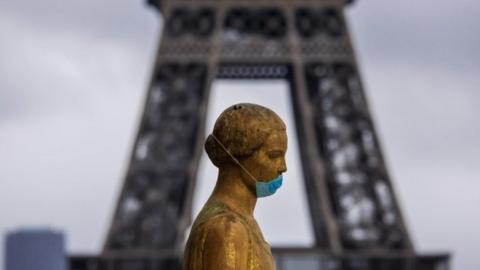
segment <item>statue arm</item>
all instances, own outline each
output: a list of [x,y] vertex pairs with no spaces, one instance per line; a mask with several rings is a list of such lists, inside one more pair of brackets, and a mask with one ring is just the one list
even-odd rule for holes
[[214,223],[209,230],[204,243],[203,260],[204,267],[201,269],[216,270],[247,270],[249,264],[248,262],[250,249],[248,232],[244,225],[237,221],[226,218]]

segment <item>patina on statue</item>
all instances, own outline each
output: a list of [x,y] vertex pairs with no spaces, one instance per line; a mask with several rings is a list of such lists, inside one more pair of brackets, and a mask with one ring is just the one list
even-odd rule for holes
[[[275,270],[275,263],[269,245],[264,239],[261,231],[253,215],[257,198],[273,194],[282,182],[281,174],[286,171],[285,155],[287,148],[287,138],[285,125],[278,115],[269,109],[255,104],[238,104],[228,108],[220,115],[215,124],[212,134],[207,137],[205,144],[205,149],[212,162],[219,170],[216,186],[208,200],[194,222],[186,247],[184,257],[184,270],[228,270],[232,269],[241,270]],[[262,189],[268,185],[266,191],[262,193]]]

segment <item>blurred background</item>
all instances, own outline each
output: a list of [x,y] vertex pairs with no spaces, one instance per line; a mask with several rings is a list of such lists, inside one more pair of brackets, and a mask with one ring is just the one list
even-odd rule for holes
[[[67,252],[97,254],[102,247],[123,180],[142,111],[163,24],[161,16],[142,1],[110,0],[97,1],[23,0],[0,1],[0,236],[18,228],[33,227],[58,228],[67,234]],[[480,241],[480,122],[477,118],[480,114],[480,52],[480,3],[472,0],[442,1],[424,0],[360,1],[348,8],[346,13],[356,50],[371,111],[400,203],[416,247],[420,252],[451,251],[453,255],[453,269],[476,270],[480,265],[477,249]],[[256,216],[268,241],[272,244],[308,245],[313,242],[298,156],[298,150],[287,85],[284,81],[218,81],[214,83],[207,120],[207,132],[211,131],[213,123],[223,109],[234,103],[248,101],[271,107],[286,120],[290,139],[287,161],[289,166],[285,186],[277,195],[259,202]],[[215,168],[204,155],[200,164],[198,189],[195,198],[195,215],[207,198],[216,178]],[[0,267],[3,267],[3,243],[0,247]]]

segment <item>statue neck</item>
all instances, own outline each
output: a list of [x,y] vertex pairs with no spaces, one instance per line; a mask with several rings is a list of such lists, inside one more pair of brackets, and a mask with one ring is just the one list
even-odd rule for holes
[[[209,201],[217,201],[223,203],[236,212],[244,216],[253,218],[253,214],[257,199],[255,195],[248,187],[245,183],[245,179],[242,179],[243,176],[237,168],[230,168],[226,169],[220,169],[216,185]],[[249,179],[246,181],[254,181]]]

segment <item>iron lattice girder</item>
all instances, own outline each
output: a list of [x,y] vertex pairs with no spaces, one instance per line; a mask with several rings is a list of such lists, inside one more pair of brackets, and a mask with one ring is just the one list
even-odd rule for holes
[[[411,254],[400,253],[378,254],[342,254],[342,255],[327,253],[310,248],[273,248],[272,252],[276,260],[276,266],[278,270],[306,269],[339,270],[444,270],[449,268],[449,254],[430,254],[418,256]],[[70,270],[177,270],[181,270],[181,259],[177,256],[168,256],[161,254],[142,256],[129,255],[103,256],[76,256],[69,258]],[[302,264],[303,268],[299,268],[298,262],[307,261],[307,263]]]
[[[345,266],[349,269],[389,269],[393,262],[386,255],[399,256],[399,269],[409,269],[411,260],[423,265],[426,259],[416,258],[383,158],[361,83],[343,12],[345,1],[271,1],[243,0],[239,1],[185,0],[154,1],[160,7],[165,19],[165,28],[158,52],[151,84],[146,100],[144,113],[132,154],[131,161],[104,248],[103,257],[117,263],[124,258],[131,265],[142,265],[142,257],[147,259],[146,270],[165,267],[178,268],[186,230],[191,221],[192,203],[198,165],[203,146],[206,113],[211,84],[216,78],[231,79],[285,79],[290,85],[307,196],[315,241],[315,253],[332,255],[332,269]],[[416,269],[432,269],[449,258],[434,257],[434,263]],[[351,255],[356,258],[362,254],[376,255],[365,259],[349,259]],[[278,257],[287,254],[279,249]],[[161,259],[158,254],[171,254]],[[133,266],[124,269],[138,269]]]
[[[162,11],[162,3],[168,1],[162,0],[147,0],[146,2],[150,5],[156,8],[160,11]],[[278,0],[276,1],[283,2],[289,1],[294,2],[302,2],[307,3],[313,1],[324,1],[325,3],[325,0]],[[347,5],[352,4],[356,1],[354,0],[328,0],[331,1],[335,1],[340,2]],[[237,3],[241,1],[235,0],[217,0],[215,1],[233,2]],[[243,1],[248,3],[248,1],[254,1],[258,2],[263,0],[243,0]],[[185,1],[210,1],[208,0],[182,0]],[[181,0],[175,0],[178,1],[183,1]]]

